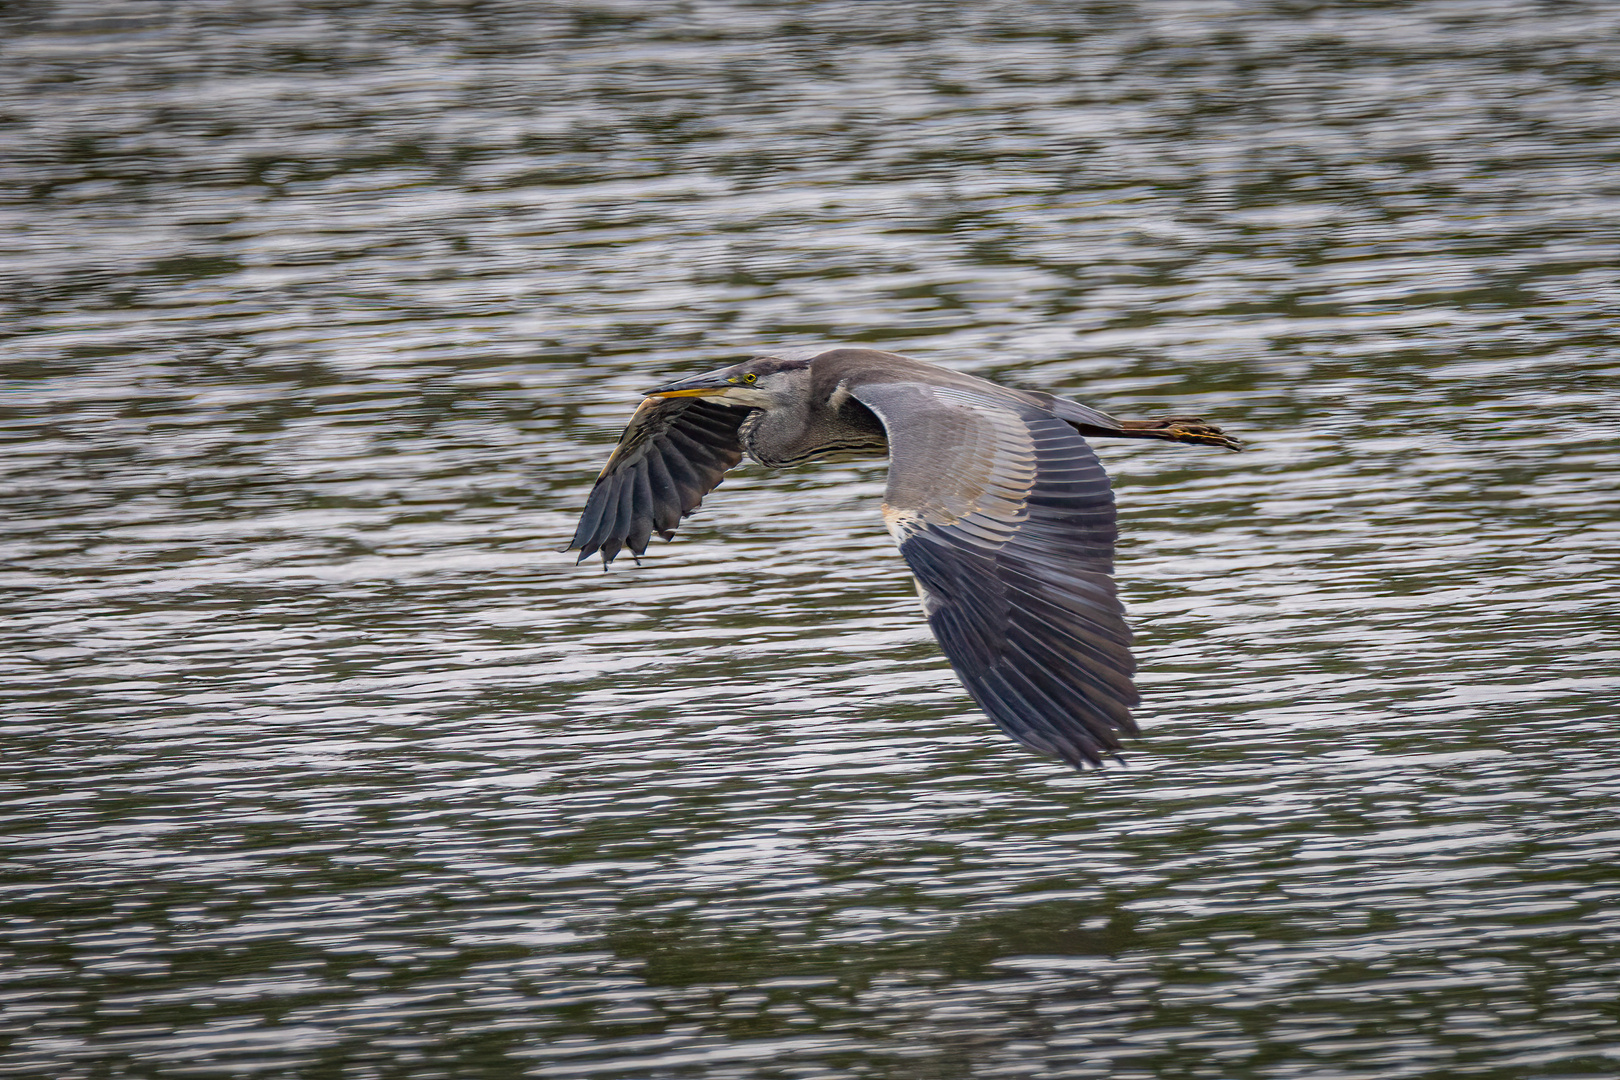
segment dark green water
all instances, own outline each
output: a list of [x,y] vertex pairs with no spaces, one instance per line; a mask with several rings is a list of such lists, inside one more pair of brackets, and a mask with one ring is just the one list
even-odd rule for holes
[[[33,1077],[1174,1078],[1607,1077],[1620,1075],[1620,403],[1620,7],[1595,3],[647,4],[26,2],[0,7],[0,751],[0,1075]],[[1253,442],[1245,455],[1125,443],[1103,446],[1121,503],[1120,583],[1139,633],[1144,731],[1125,768],[1081,776],[1001,740],[966,700],[934,646],[879,518],[882,464],[736,474],[673,543],[606,575],[556,552],[641,387],[775,346],[865,341],[1134,416],[1203,412]]]

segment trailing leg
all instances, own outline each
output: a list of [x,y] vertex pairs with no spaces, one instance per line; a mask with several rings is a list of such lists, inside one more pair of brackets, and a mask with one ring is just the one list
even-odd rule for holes
[[1221,428],[1198,417],[1171,417],[1157,420],[1120,421],[1120,431],[1097,431],[1097,435],[1119,437],[1161,439],[1167,441],[1217,446],[1236,451],[1242,450],[1242,445],[1237,440],[1223,433]]

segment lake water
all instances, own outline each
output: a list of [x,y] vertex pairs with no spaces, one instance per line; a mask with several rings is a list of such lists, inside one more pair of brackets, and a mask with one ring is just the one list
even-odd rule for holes
[[[687,3],[39,2],[0,10],[0,609],[0,816],[0,1075],[57,1077],[1174,1078],[1608,1077],[1620,1074],[1620,360],[1620,7],[1596,2]],[[1003,740],[966,699],[932,641],[880,518],[882,462],[734,474],[672,542],[605,574],[558,551],[641,388],[775,347],[865,341],[1133,417],[1201,413],[1249,441],[1248,452],[1104,443],[1122,514],[1118,578],[1138,633],[1143,730],[1120,767],[1082,775]]]

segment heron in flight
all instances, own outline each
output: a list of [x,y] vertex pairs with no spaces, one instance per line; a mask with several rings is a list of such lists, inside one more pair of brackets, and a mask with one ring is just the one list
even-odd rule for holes
[[1120,749],[1118,733],[1137,735],[1130,635],[1111,575],[1117,530],[1110,482],[1085,437],[1145,438],[1239,449],[1238,443],[1198,417],[1124,422],[1061,396],[1015,389],[907,357],[867,348],[772,353],[648,391],[592,489],[569,548],[580,550],[579,562],[599,551],[605,568],[624,547],[639,558],[655,531],[665,539],[745,455],[767,468],[783,468],[839,454],[890,458],[882,515],[912,573],[930,627],[967,692],[1004,733],[1024,746],[1083,769]]

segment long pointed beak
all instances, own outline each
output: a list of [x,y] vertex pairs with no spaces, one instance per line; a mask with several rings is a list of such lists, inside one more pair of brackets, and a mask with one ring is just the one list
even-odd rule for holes
[[686,378],[645,392],[645,397],[689,397],[713,395],[720,391],[731,389],[732,385],[723,378],[709,373]]

